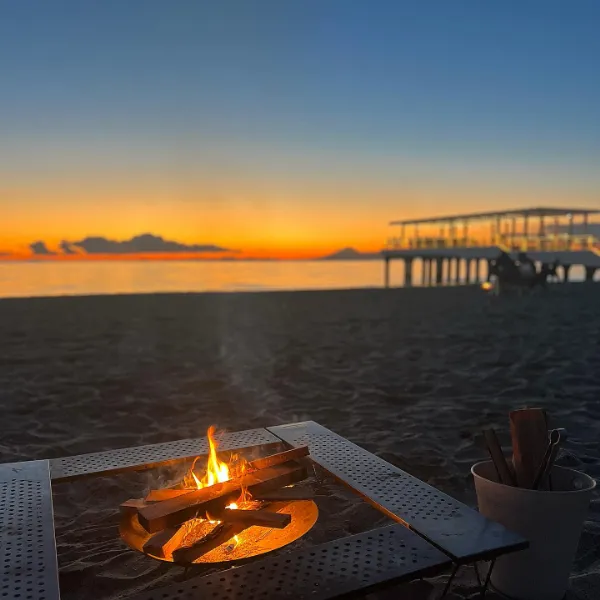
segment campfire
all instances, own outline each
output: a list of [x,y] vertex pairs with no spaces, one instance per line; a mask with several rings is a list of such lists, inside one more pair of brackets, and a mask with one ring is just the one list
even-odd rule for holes
[[317,521],[318,513],[311,488],[294,486],[307,478],[306,458],[310,452],[306,446],[249,461],[240,455],[232,455],[226,463],[217,456],[218,444],[215,438],[215,427],[210,427],[207,433],[209,448],[208,458],[203,472],[199,470],[200,457],[196,458],[181,482],[175,487],[152,490],[143,498],[129,500],[121,505],[120,537],[131,547],[155,559],[179,563],[186,566],[194,563],[221,562],[245,559],[283,547],[305,534]]

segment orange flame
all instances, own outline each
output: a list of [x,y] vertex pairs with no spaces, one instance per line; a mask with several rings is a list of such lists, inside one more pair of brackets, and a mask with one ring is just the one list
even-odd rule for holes
[[209,446],[209,455],[205,475],[200,481],[192,470],[191,474],[197,489],[201,489],[205,487],[211,486],[217,483],[222,483],[230,479],[230,474],[228,465],[224,462],[219,460],[217,454],[218,444],[214,437],[216,429],[213,425],[208,430],[207,435]]
[[[248,462],[243,458],[237,455],[231,456],[229,464],[220,460],[217,455],[218,443],[215,438],[216,427],[212,426],[207,430],[207,437],[209,445],[209,452],[205,474],[200,479],[193,470],[199,457],[194,461],[188,474],[184,479],[184,487],[202,489],[216,484],[225,482],[234,477],[241,477],[246,474]],[[240,496],[236,501],[228,504],[226,509],[242,509],[255,508],[251,495],[246,488],[242,487]],[[235,535],[224,551],[230,552],[242,542],[241,536]],[[212,525],[216,525],[221,522],[216,518],[207,514],[205,521]]]
[[[247,461],[237,455],[233,455],[229,465],[219,459],[217,455],[218,443],[215,438],[215,434],[216,430],[215,426],[210,426],[207,432],[207,437],[209,445],[209,454],[205,473],[201,480],[195,473],[194,470],[198,457],[193,463],[189,473],[184,480],[185,487],[200,489],[228,481],[233,477],[242,477],[247,471]],[[244,503],[251,500],[251,496],[246,488],[242,488],[240,497],[237,502]],[[233,503],[226,508],[239,508]]]
[[212,426],[207,430],[207,435],[209,446],[209,454],[205,474],[200,480],[193,470],[199,457],[195,459],[189,473],[184,480],[184,486],[200,489],[227,481],[231,478],[229,466],[218,458],[217,453],[218,444],[214,437],[216,428]]

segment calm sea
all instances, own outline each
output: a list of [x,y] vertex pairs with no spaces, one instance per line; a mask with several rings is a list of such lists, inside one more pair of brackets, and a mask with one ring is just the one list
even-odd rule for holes
[[[367,261],[253,261],[249,262],[203,261],[123,261],[66,263],[52,262],[0,263],[0,297],[21,297],[169,292],[304,290],[381,287],[383,283],[383,261],[371,260]],[[403,280],[402,262],[392,262],[391,281],[392,286],[399,286]],[[413,280],[418,286],[421,280],[420,263],[416,260],[413,270]],[[583,279],[583,274],[573,267],[571,274],[573,279]]]

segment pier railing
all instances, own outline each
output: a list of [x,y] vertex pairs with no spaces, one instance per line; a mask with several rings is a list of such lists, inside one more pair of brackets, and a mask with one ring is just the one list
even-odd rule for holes
[[423,236],[406,238],[398,237],[392,237],[387,240],[386,250],[450,249],[455,248],[467,248],[487,246],[499,246],[508,251],[570,251],[583,250],[600,251],[600,240],[593,235],[571,235],[566,234],[542,236],[531,236],[499,234],[492,239],[485,240],[467,237],[427,237]]

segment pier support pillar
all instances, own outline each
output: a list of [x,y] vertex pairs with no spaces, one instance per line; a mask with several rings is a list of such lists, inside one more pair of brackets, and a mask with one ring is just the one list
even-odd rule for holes
[[471,273],[472,259],[466,259],[465,262],[465,266],[466,270],[465,275],[465,283],[469,284],[471,281]]
[[567,264],[563,264],[562,266],[563,270],[563,283],[564,283],[568,282],[570,267],[571,269],[571,265]]
[[597,267],[590,266],[586,266],[585,269],[585,281],[588,282],[593,282],[594,280],[595,273],[597,269]]
[[428,282],[429,276],[430,263],[428,259],[424,258],[423,257],[422,262],[421,282],[422,286],[426,286]]
[[405,286],[409,288],[412,284],[412,264],[413,260],[414,259],[410,258],[409,259],[405,259]]
[[390,285],[390,261],[389,257],[385,257],[384,262],[385,263],[384,270],[384,285],[386,289],[388,289]]
[[440,285],[442,283],[443,275],[443,267],[444,269],[443,259],[437,257],[436,262],[436,284]]
[[452,266],[450,270],[450,276],[449,278],[451,283],[455,283],[455,284],[459,282],[460,262],[459,258],[456,257],[451,259],[451,264]]

